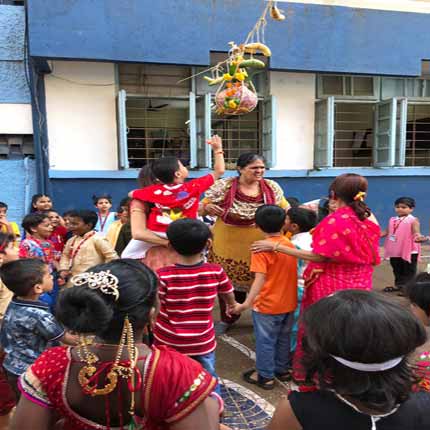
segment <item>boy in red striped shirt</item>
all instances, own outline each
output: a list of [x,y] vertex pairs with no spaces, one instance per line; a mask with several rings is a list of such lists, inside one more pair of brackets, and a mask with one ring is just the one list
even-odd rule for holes
[[167,345],[186,355],[190,356],[201,363],[206,370],[216,377],[215,366],[215,353],[216,343],[212,312],[217,295],[220,294],[227,305],[233,306],[235,303],[232,284],[221,266],[204,261],[203,253],[206,247],[212,245],[211,232],[207,225],[200,221],[193,219],[180,219],[170,224],[167,231],[167,236],[170,245],[180,256],[179,263],[158,270],[159,284],[160,309],[154,329],[155,345]]

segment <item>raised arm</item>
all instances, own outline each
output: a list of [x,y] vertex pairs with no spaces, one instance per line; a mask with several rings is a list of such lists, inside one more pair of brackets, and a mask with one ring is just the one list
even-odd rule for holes
[[147,217],[144,203],[137,200],[133,200],[130,206],[130,218],[132,238],[136,240],[140,240],[162,246],[168,246],[168,240],[158,236],[154,233],[147,229],[146,225]]
[[222,177],[225,171],[225,167],[224,154],[222,144],[222,139],[218,135],[214,135],[211,139],[206,142],[212,147],[214,158],[214,162],[213,175],[215,180],[216,180]]

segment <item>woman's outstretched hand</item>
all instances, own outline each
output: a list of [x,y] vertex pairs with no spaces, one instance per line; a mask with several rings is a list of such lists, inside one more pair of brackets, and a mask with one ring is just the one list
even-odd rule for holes
[[261,240],[254,242],[251,246],[251,251],[257,253],[257,252],[261,252],[274,251],[274,249],[276,245],[276,243],[268,240]]

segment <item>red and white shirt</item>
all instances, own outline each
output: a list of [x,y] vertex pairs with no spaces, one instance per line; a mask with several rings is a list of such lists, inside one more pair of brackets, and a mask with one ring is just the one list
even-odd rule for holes
[[153,204],[147,221],[147,227],[150,231],[165,233],[169,224],[177,219],[186,218],[197,218],[198,207],[200,196],[203,193],[214,184],[214,178],[211,173],[202,177],[178,184],[156,184],[140,189],[132,191],[132,198],[145,202]]
[[216,264],[201,262],[195,265],[187,266],[178,264],[158,269],[159,284],[160,310],[154,330],[155,345],[167,345],[186,355],[202,355],[207,354],[215,350],[216,344],[212,312],[216,298],[218,294],[225,294],[233,292],[233,287],[222,267]]

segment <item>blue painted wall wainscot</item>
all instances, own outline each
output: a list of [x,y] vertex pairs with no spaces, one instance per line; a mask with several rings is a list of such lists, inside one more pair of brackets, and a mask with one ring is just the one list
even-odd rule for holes
[[[428,196],[428,191],[430,187],[430,172],[426,169],[390,169],[384,174],[383,170],[379,172],[375,169],[353,169],[343,170],[332,169],[328,171],[313,172],[297,171],[268,171],[266,177],[277,181],[283,189],[286,196],[293,196],[304,202],[327,196],[329,186],[336,175],[347,172],[354,172],[365,175],[369,182],[369,194],[366,202],[374,212],[383,228],[394,213],[394,201],[400,196],[410,196],[416,199],[417,203],[415,215],[419,217],[422,225],[422,231],[428,234],[430,219],[430,200]],[[132,171],[113,172],[52,172],[52,180],[53,196],[56,206],[62,210],[81,208],[92,208],[91,195],[99,193],[111,193],[115,209],[121,199],[127,196],[130,190],[137,188],[137,171]],[[203,172],[190,172],[192,177],[203,175]],[[418,170],[422,173],[417,177]],[[235,172],[228,172],[232,176]]]

